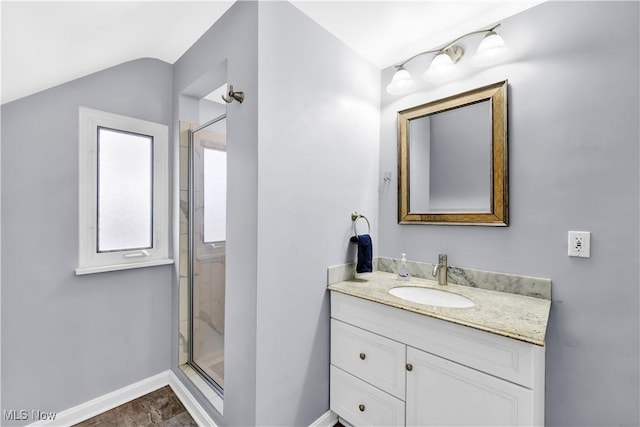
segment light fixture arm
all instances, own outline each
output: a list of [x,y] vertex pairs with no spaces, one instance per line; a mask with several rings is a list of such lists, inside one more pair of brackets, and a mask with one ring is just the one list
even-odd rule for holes
[[444,51],[454,45],[459,41],[467,37],[472,35],[479,34],[488,33],[493,31],[501,25],[500,23],[499,23],[494,26],[488,29],[483,30],[479,30],[467,33],[457,38],[442,48],[441,51]]
[[400,69],[404,67],[407,63],[418,57],[422,55],[434,53],[443,53],[450,49],[459,41],[469,36],[477,34],[489,33],[493,31],[501,25],[500,22],[492,27],[487,29],[470,32],[460,36],[442,47],[441,48],[424,51],[416,54],[402,62],[394,65],[395,69]]
[[397,69],[403,68],[405,64],[422,55],[428,54],[431,53],[436,53],[440,51],[440,49],[433,49],[435,50],[430,50],[418,53],[398,64],[397,64],[393,66]]

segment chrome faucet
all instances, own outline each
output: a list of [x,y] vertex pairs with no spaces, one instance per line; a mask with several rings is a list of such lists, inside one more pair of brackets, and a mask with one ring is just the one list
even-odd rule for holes
[[438,285],[447,285],[447,254],[439,254],[438,264],[434,266],[432,273],[433,277],[438,277]]

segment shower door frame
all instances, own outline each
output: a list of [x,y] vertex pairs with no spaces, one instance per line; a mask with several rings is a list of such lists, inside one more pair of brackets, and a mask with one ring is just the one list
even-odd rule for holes
[[[189,332],[187,364],[193,368],[198,374],[201,377],[222,397],[224,397],[224,389],[203,370],[193,358],[194,342],[194,325],[195,321],[194,310],[193,292],[194,282],[194,266],[196,247],[196,243],[194,238],[195,206],[195,192],[194,175],[195,171],[194,152],[194,134],[199,131],[211,125],[227,118],[227,114],[225,113],[197,127],[188,130],[188,234],[188,288]],[[225,264],[226,266],[226,241],[225,243]],[[226,276],[225,278],[225,288],[226,286]]]

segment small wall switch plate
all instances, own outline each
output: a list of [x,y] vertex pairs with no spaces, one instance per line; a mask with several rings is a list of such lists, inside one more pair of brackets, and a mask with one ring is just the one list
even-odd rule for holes
[[586,231],[568,231],[568,255],[574,257],[581,257],[590,258],[590,232]]

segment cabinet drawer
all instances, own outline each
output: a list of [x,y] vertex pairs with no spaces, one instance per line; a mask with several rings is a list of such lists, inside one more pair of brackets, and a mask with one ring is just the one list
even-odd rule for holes
[[332,318],[331,323],[331,363],[349,373],[389,393],[402,400],[405,398],[405,374],[406,346],[400,343],[339,321]]
[[403,426],[405,422],[405,406],[404,402],[366,383],[334,366],[330,368],[330,409],[351,424],[355,426]]

